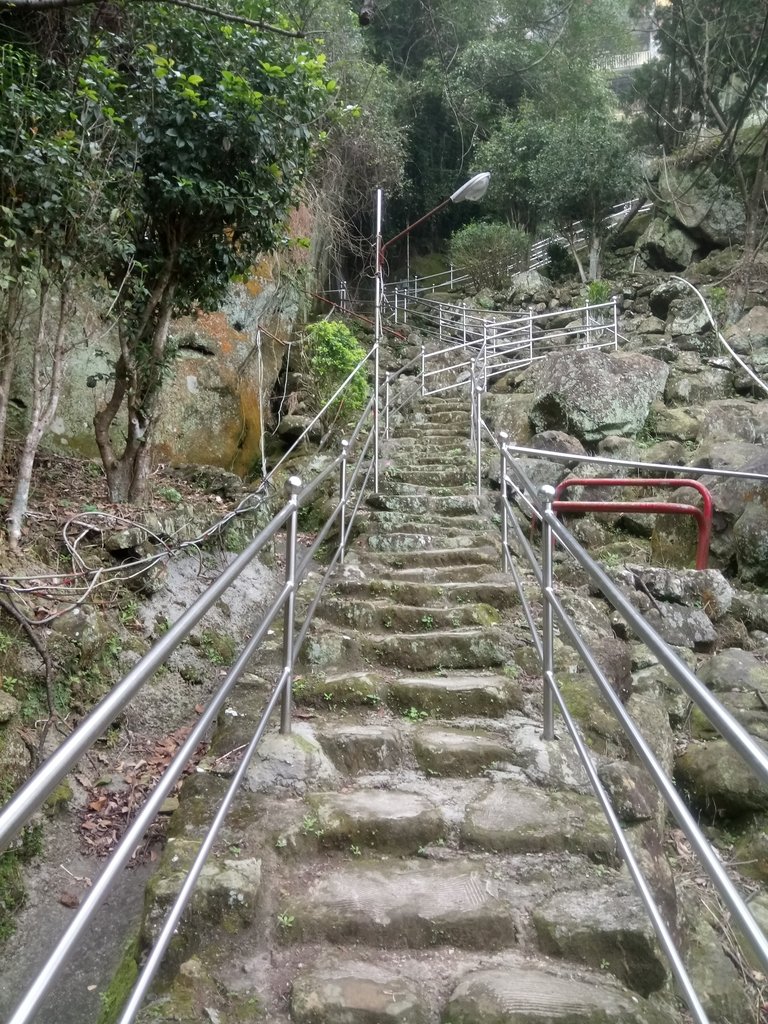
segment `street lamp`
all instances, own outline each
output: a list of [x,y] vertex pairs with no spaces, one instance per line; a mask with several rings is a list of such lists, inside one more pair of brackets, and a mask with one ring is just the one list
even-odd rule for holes
[[381,234],[383,191],[378,189],[376,195],[376,232],[375,287],[374,386],[374,492],[379,493],[379,421],[380,407],[379,386],[380,371],[379,358],[382,335],[382,303],[384,282],[383,266],[387,248],[395,243],[450,204],[465,201],[479,201],[485,196],[490,180],[490,172],[482,172],[475,175],[435,207],[383,244]]

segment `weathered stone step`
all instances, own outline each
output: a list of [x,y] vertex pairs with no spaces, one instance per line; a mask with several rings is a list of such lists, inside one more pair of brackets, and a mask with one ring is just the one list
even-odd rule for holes
[[331,596],[323,602],[319,617],[326,621],[359,629],[381,633],[386,631],[405,632],[414,632],[457,628],[480,625],[485,626],[498,624],[501,615],[493,606],[478,603],[457,605],[453,607],[404,605],[395,604],[385,601],[352,601]]
[[437,497],[443,497],[458,494],[471,493],[476,486],[467,477],[466,472],[463,477],[463,482],[457,484],[451,483],[444,485],[440,485],[436,483],[428,484],[404,481],[391,478],[386,481],[386,493],[396,495],[420,495],[427,494]]
[[369,531],[357,538],[353,546],[357,549],[368,549],[374,552],[403,552],[436,548],[470,548],[484,546],[490,546],[495,538],[477,531],[467,531],[445,526],[433,529],[430,524],[429,529],[422,528],[409,531],[377,533]]
[[396,603],[427,607],[448,606],[477,603],[490,605],[498,609],[513,607],[519,603],[517,593],[511,580],[498,582],[458,582],[450,581],[446,583],[398,581],[377,577],[367,580],[344,580],[336,583],[334,589],[336,594],[343,595],[355,600],[376,599],[388,599]]
[[[449,583],[477,582],[487,578],[489,574],[493,572],[492,564],[475,564],[448,565],[431,567],[423,566],[417,566],[407,569],[400,569],[383,566],[375,567],[380,578],[394,582],[416,582]],[[495,572],[499,572],[497,563]]]
[[445,516],[430,514],[428,522],[416,521],[410,513],[384,511],[369,509],[361,509],[355,521],[356,527],[362,531],[364,527],[374,526],[382,530],[406,533],[445,532],[450,536],[452,532],[461,531],[468,533],[484,533],[494,540],[500,536],[499,531],[476,515],[457,515]]
[[361,649],[364,656],[376,656],[386,667],[397,667],[420,672],[435,669],[485,668],[504,664],[508,661],[510,653],[510,642],[506,631],[494,627],[430,632],[421,634],[403,633],[381,636],[372,635],[361,638]]
[[479,507],[479,500],[474,496],[466,495],[446,497],[413,496],[395,495],[381,493],[371,495],[367,500],[369,507],[377,510],[410,514],[421,518],[432,514],[449,516],[454,515],[460,515],[464,516],[477,514]]
[[446,466],[436,462],[433,468],[426,468],[422,465],[414,467],[410,460],[408,466],[396,466],[387,473],[387,484],[393,481],[411,482],[427,486],[474,486],[473,467],[469,462],[459,463],[454,466]]
[[420,425],[425,425],[430,428],[434,425],[449,424],[455,424],[463,414],[468,420],[471,410],[469,404],[460,408],[456,407],[449,409],[441,409],[437,410],[418,408],[408,419],[410,423]]
[[422,796],[400,790],[370,789],[360,789],[341,793],[331,792],[311,794],[307,800],[315,815],[317,832],[324,846],[332,846],[346,850],[354,849],[354,855],[358,856],[373,850],[378,853],[416,854],[423,846],[446,839],[448,831],[447,822],[437,806]]
[[433,446],[437,444],[448,445],[465,440],[469,433],[467,424],[460,423],[450,426],[412,426],[408,423],[397,427],[391,432],[390,437],[396,441],[410,438],[421,443],[431,442]]
[[372,567],[379,567],[397,569],[425,567],[491,566],[498,571],[500,564],[500,552],[496,546],[478,546],[469,547],[439,547],[421,548],[405,551],[391,551],[365,552],[365,563]]
[[301,883],[283,899],[279,914],[293,923],[283,934],[285,941],[322,940],[334,943],[360,942],[375,946],[416,948],[443,945],[489,950],[515,945],[516,935],[512,903],[500,893],[501,887],[484,866],[470,862],[434,863],[415,861],[348,864],[335,863],[320,876]]
[[478,729],[464,730],[453,728],[422,727],[415,733],[413,740],[414,755],[419,768],[430,777],[469,777],[479,775],[492,766],[502,767],[510,763],[511,750],[500,735]]
[[413,708],[441,718],[469,717],[474,716],[499,717],[511,710],[522,710],[523,696],[519,684],[514,680],[505,676],[493,674],[470,674],[453,672],[438,676],[428,675],[404,677],[391,681],[388,687],[387,701],[394,707],[404,711]]

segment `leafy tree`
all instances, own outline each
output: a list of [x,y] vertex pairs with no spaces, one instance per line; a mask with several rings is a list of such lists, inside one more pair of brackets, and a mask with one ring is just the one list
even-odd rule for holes
[[530,239],[524,232],[503,223],[473,222],[452,235],[450,247],[452,261],[468,273],[476,287],[500,290],[508,283],[510,267],[526,262],[530,246]]
[[745,266],[749,267],[764,240],[760,234],[765,189],[768,178],[768,122],[760,110],[768,77],[768,11],[748,0],[672,0],[669,5],[657,8],[657,35],[662,56],[635,79],[635,95],[644,105],[644,123],[666,150],[685,150],[688,162],[704,161],[734,182],[745,212]]
[[586,238],[589,257],[588,275],[590,281],[600,278],[602,248],[606,237],[605,218],[611,207],[631,195],[638,179],[639,171],[624,129],[614,118],[596,112],[584,118],[573,118],[552,123],[548,127],[547,139],[535,160],[531,174],[532,196],[540,211],[567,240],[574,254],[582,280],[588,279],[577,251],[574,223],[580,220]]
[[[150,444],[162,383],[173,355],[167,344],[172,316],[217,305],[232,277],[244,274],[259,255],[280,243],[285,216],[310,156],[313,122],[330,102],[334,85],[323,78],[323,59],[306,44],[280,37],[269,40],[249,26],[210,23],[200,16],[170,8],[151,7],[132,10],[134,18],[121,37],[103,36],[103,46],[115,76],[107,87],[124,126],[118,158],[137,181],[130,206],[121,210],[120,219],[130,223],[130,250],[110,263],[107,273],[118,323],[119,351],[111,391],[93,420],[112,500],[144,501],[150,464]],[[113,428],[121,414],[126,419],[122,451],[117,450]],[[259,2],[248,3],[250,15],[271,13]]]
[[306,328],[306,363],[311,381],[312,401],[316,411],[320,410],[331,398],[353,371],[358,370],[331,406],[330,416],[334,421],[340,416],[346,417],[350,414],[363,408],[370,393],[367,368],[364,361],[367,354],[348,327],[338,321],[319,321]]

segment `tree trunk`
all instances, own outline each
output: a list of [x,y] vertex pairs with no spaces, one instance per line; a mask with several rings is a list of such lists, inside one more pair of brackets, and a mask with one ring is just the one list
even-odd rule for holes
[[[151,463],[151,436],[162,386],[163,367],[176,287],[174,277],[175,257],[171,254],[149,298],[135,331],[131,336],[120,335],[121,354],[115,366],[115,381],[109,402],[94,415],[95,433],[105,472],[111,502],[142,504],[147,500],[147,487]],[[124,405],[128,418],[126,440],[122,453],[116,454],[110,435],[110,428]],[[142,339],[149,340],[148,350],[139,355]]]
[[18,285],[11,284],[8,290],[4,313],[4,323],[0,324],[0,465],[4,461],[5,443],[10,396],[16,364],[17,341],[14,336],[19,324],[21,305]]
[[46,317],[50,286],[46,284],[41,287],[40,302],[40,318],[33,351],[32,384],[32,405],[29,424],[20,457],[13,500],[6,519],[10,551],[18,555],[23,521],[27,512],[33,468],[39,444],[54,418],[59,400],[66,354],[65,334],[70,286],[66,283],[61,287],[53,341],[49,347],[46,340],[48,326]]
[[601,273],[602,237],[596,230],[592,235],[590,242],[589,253],[589,280],[594,281],[599,280]]

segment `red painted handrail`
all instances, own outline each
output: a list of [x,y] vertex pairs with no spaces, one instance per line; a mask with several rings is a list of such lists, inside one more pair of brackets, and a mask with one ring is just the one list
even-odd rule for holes
[[[712,522],[712,498],[707,488],[697,480],[661,478],[649,479],[627,478],[568,478],[557,485],[552,505],[553,511],[588,512],[636,512],[654,514],[682,514],[694,517],[698,525],[698,538],[695,569],[700,570],[707,569]],[[703,508],[669,502],[650,502],[566,501],[558,500],[564,491],[575,486],[592,487],[688,487],[694,489],[701,495]]]

